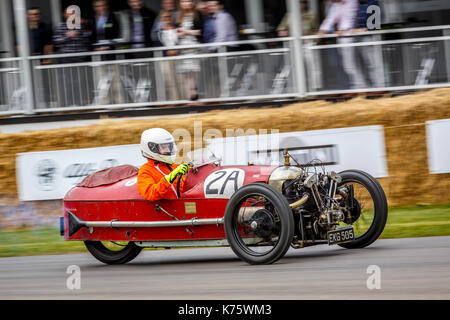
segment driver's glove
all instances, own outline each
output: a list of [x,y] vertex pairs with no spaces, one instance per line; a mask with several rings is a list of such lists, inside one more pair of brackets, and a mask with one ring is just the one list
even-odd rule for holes
[[188,164],[181,164],[176,168],[169,174],[165,176],[166,181],[170,183],[171,184],[173,183],[179,173],[182,175],[188,174],[187,173],[190,167]]

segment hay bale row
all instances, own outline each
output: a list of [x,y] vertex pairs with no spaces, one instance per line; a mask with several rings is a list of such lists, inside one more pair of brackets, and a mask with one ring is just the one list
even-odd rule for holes
[[184,128],[193,134],[194,121],[202,121],[203,133],[208,129],[219,129],[225,137],[226,129],[269,129],[277,129],[281,132],[301,131],[373,125],[384,125],[389,178],[379,179],[387,194],[389,205],[437,204],[450,202],[450,174],[429,175],[425,130],[425,121],[450,118],[450,87],[397,97],[389,97],[373,100],[359,97],[345,102],[335,103],[323,101],[304,102],[278,108],[247,109],[209,112],[184,118],[150,119],[123,121],[105,120],[101,123],[84,127],[6,134],[0,135],[0,195],[14,197],[17,193],[15,169],[15,158],[17,153],[27,152],[97,147],[139,143],[140,135],[143,130],[153,127],[163,127],[172,132],[176,129]]

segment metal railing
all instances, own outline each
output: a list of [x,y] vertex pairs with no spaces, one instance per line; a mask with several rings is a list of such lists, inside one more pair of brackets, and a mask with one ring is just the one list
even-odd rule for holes
[[[310,42],[328,40],[334,43],[316,44],[308,46],[308,50],[315,51],[317,56],[321,55],[321,59],[324,72],[322,78],[326,80],[318,90],[310,87],[307,95],[323,95],[362,92],[408,90],[450,86],[450,26],[434,26],[428,27],[370,31],[357,33],[345,33],[339,36],[335,34],[320,36],[308,36],[302,37],[303,41]],[[420,34],[434,32],[434,36]],[[342,61],[342,65],[337,65],[337,60]],[[348,79],[338,78],[341,74]]]
[[[268,98],[284,96],[295,96],[292,74],[290,68],[292,64],[290,55],[289,40],[268,39],[239,42],[216,43],[220,50],[216,53],[204,53],[212,44],[156,48],[152,48],[69,54],[62,56],[57,54],[51,55],[31,57],[36,96],[36,112],[69,110],[147,106],[152,106],[189,103],[191,96],[188,85],[194,88],[202,102],[241,100],[251,98]],[[224,46],[239,45],[254,45],[250,50],[227,52]],[[257,46],[274,41],[284,44],[286,46],[270,49],[258,49]],[[169,50],[177,50],[181,54],[169,57],[163,55]],[[38,62],[44,59],[52,59],[54,64],[42,65]]]
[[[371,31],[352,34],[301,37],[303,62],[295,58],[293,47],[299,40],[293,37],[230,42],[213,44],[220,49],[215,53],[207,52],[212,44],[77,53],[60,55],[32,56],[25,59],[18,58],[0,59],[0,114],[124,108],[181,104],[189,103],[192,95],[196,92],[201,102],[276,99],[358,92],[406,90],[450,86],[450,26],[429,27]],[[31,63],[33,89],[34,95],[34,110],[27,110],[20,102],[26,93],[21,77],[22,63]],[[294,66],[299,63],[304,63],[304,74],[296,75],[299,69]],[[306,83],[306,92],[299,92],[298,81]],[[164,56],[168,50],[176,50],[180,53],[175,56]],[[236,45],[241,46],[241,51],[227,50]],[[52,64],[40,64],[45,60],[51,59]]]

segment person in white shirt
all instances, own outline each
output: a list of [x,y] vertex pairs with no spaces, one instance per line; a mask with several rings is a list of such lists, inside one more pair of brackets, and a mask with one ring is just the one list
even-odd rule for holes
[[[359,6],[359,0],[334,0],[332,6],[329,10],[327,16],[320,26],[318,34],[321,35],[328,33],[336,29],[336,33],[339,35],[338,44],[348,44],[353,43],[354,39],[350,36],[345,35],[355,28],[357,15]],[[353,89],[367,88],[367,84],[363,74],[357,65],[355,46],[349,46],[340,48],[342,59],[343,67],[350,80],[350,87]]]
[[[172,13],[167,10],[161,10],[158,19],[160,26],[157,35],[157,39],[160,44],[165,47],[173,47],[178,45],[178,31],[172,19]],[[176,60],[166,60],[160,62],[163,74],[168,100],[175,101],[180,99],[180,84],[181,82],[176,72]],[[165,51],[165,56],[171,57],[179,55],[179,50],[174,50],[173,49]]]

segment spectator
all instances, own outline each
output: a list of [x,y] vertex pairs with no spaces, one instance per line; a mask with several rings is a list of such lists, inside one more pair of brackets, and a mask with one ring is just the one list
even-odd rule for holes
[[203,17],[204,18],[208,16],[209,15],[209,11],[208,7],[207,2],[206,0],[201,0],[197,2],[196,9]]
[[93,0],[93,7],[95,15],[94,20],[94,25],[92,29],[91,41],[94,46],[94,50],[101,51],[105,50],[114,49],[110,42],[110,41],[119,38],[119,23],[114,14],[109,11],[108,0]]
[[[302,35],[305,36],[314,34],[318,31],[319,27],[317,16],[313,12],[309,11],[309,4],[307,0],[302,0],[298,2],[300,2],[302,22]],[[290,17],[290,13],[288,11],[283,18],[281,22],[277,28],[277,32],[279,37],[285,37],[289,36]]]
[[168,12],[169,13],[171,17],[171,24],[175,25],[177,20],[178,15],[178,11],[176,7],[176,3],[175,0],[163,0],[161,6],[162,6],[162,10],[159,16],[156,18],[152,28],[151,35],[151,39],[153,43],[154,46],[161,46],[163,45],[160,40],[160,33],[163,29],[164,24],[161,20],[161,13],[164,11],[165,16]]
[[[160,24],[160,28],[157,39],[162,46],[171,47],[178,45],[178,32],[172,20],[172,12],[166,10],[162,10],[159,15],[158,20]],[[176,60],[166,60],[160,62],[161,64],[162,70],[164,77],[165,84],[168,95],[168,100],[179,100],[180,95],[178,91],[176,72]],[[167,50],[165,53],[166,56],[174,56],[178,55],[178,50]]]
[[[316,91],[322,88],[322,70],[320,53],[316,50],[309,49],[317,43],[313,40],[303,40],[305,62],[309,80],[309,84],[310,90]],[[306,36],[317,33],[319,26],[317,17],[313,12],[309,11],[309,4],[307,0],[301,0],[300,2],[302,27],[302,35]],[[277,29],[278,37],[289,37],[290,13],[287,11],[281,22]]]
[[[219,71],[216,59],[207,59],[205,67],[207,70],[201,74],[201,82],[202,86],[201,90],[208,92],[209,96],[213,96],[216,97],[220,95],[220,81],[218,78]],[[201,13],[204,22],[203,27],[203,41],[206,43],[213,43],[215,38],[215,26],[214,13],[208,5],[208,1],[200,1],[197,5],[197,10]],[[207,49],[204,51],[209,52],[209,50]]]
[[[40,20],[41,16],[40,8],[36,7],[33,7],[27,10],[28,23],[30,40],[30,55],[45,55],[53,53],[52,34],[50,27]],[[49,64],[51,60],[47,59],[41,60],[41,64]]]
[[[195,45],[202,42],[203,19],[200,13],[196,10],[194,0],[180,0],[179,6],[180,10],[178,21],[178,45]],[[197,83],[198,74],[200,71],[200,61],[197,59],[184,59],[179,62],[177,66],[177,72],[183,74],[187,97],[191,100],[198,100]],[[181,54],[194,55],[199,51],[196,49],[184,49]]]
[[215,39],[215,25],[214,12],[212,12],[212,6],[211,9],[208,5],[208,1],[201,1],[197,7],[201,6],[200,7],[201,9],[200,11],[202,14],[204,21],[203,37],[205,43],[213,43]]
[[[337,33],[340,37],[338,39],[338,44],[350,44],[353,42],[353,38],[348,36],[346,37],[344,33],[349,32],[356,26],[356,20],[359,4],[358,0],[334,0],[334,2],[330,8],[326,17],[320,27],[318,34],[322,35],[332,31],[336,25],[337,27],[336,35]],[[341,55],[343,67],[350,80],[350,88],[355,89],[362,88],[366,86],[364,77],[361,71],[357,66],[356,62],[355,47],[351,46],[341,47]]]
[[[219,71],[218,66],[215,59],[208,59],[205,67],[207,70],[201,74],[202,78],[201,77],[202,90],[206,92],[212,97],[212,96],[216,97],[220,95],[220,81],[218,78]],[[203,27],[203,41],[206,43],[213,43],[215,38],[215,26],[214,13],[208,5],[208,1],[200,1],[197,5],[197,10],[201,13],[204,22]],[[206,49],[205,51],[207,52],[210,50]]]
[[374,5],[379,7],[379,1],[377,0],[359,0],[359,5],[356,19],[354,32],[360,32],[367,31],[367,22],[369,18],[369,13],[368,15],[367,10],[369,7]]
[[[79,27],[75,26],[69,29],[67,22],[68,18],[78,14],[75,9],[71,9],[69,5],[64,11],[63,15],[64,17],[64,22],[62,22],[57,26],[53,35],[53,42],[56,48],[58,53],[73,53],[84,52],[89,51],[89,38],[91,33],[86,30],[86,29],[83,23]],[[72,57],[63,59],[65,63],[86,61],[86,57]]]
[[[213,14],[214,24],[214,31],[215,29],[214,37],[212,42],[221,42],[238,41],[237,28],[235,20],[229,13],[224,10],[223,1],[208,1],[208,5],[209,11]],[[227,47],[229,51],[233,51],[237,49],[237,45],[231,45]],[[210,51],[217,51],[217,47],[214,46],[209,48]]]
[[[178,31],[175,25],[172,20],[172,16],[171,12],[166,10],[162,10],[158,18],[159,18],[161,28],[158,33],[158,38],[157,36],[158,41],[162,43],[163,46],[168,47],[175,47],[178,43]],[[168,50],[166,54],[168,56],[173,56],[178,54],[178,50]]]
[[[29,31],[30,47],[29,47],[31,55],[47,55],[53,53],[52,34],[51,27],[41,21],[41,12],[39,7],[33,7],[27,10],[28,25]],[[34,80],[36,80],[36,97],[37,101],[42,101],[49,102],[52,98],[50,87],[51,80],[49,73],[43,72],[34,75]],[[51,63],[51,59],[43,59],[39,62],[43,65],[47,65]]]
[[[101,51],[114,49],[114,46],[111,41],[118,38],[120,28],[119,23],[115,15],[109,11],[108,0],[93,0],[93,7],[95,15],[94,20],[94,24],[92,30],[91,41],[95,51]],[[104,64],[102,65],[93,67],[94,75],[94,79],[97,89],[94,104],[106,105],[112,103],[116,103],[117,104],[123,102],[123,89],[120,82],[119,69],[119,65],[115,64],[108,65]],[[108,55],[102,56],[102,60],[114,60],[114,55]]]
[[[88,61],[87,56],[66,57],[64,54],[76,53],[89,51],[89,40],[91,33],[87,31],[83,23],[71,25],[74,21],[81,21],[81,17],[75,8],[69,6],[63,12],[64,18],[64,22],[60,23],[55,30],[53,37],[53,42],[57,48],[57,52],[63,54],[60,62],[67,64]],[[57,78],[62,80],[57,87],[58,95],[57,102],[59,107],[68,106],[84,106],[90,104],[87,95],[82,93],[84,87],[90,85],[83,82],[80,75],[76,72],[72,72],[72,65],[67,65],[60,68],[56,69],[58,73]]]
[[[364,46],[358,48],[363,62],[363,66],[367,68],[367,73],[370,80],[370,86],[377,88],[382,88],[385,84],[384,80],[385,76],[383,67],[383,58],[381,48],[381,46]],[[380,6],[379,1],[377,0],[360,0],[359,3],[360,3],[358,11],[356,25],[354,30],[351,30],[356,33],[368,31],[367,24],[369,16],[367,9],[371,6]],[[380,35],[365,35],[358,38],[362,42],[380,41],[381,39]]]
[[128,0],[128,4],[130,8],[127,13],[127,17],[129,22],[129,29],[130,34],[128,38],[132,44],[132,48],[137,48],[148,47],[152,45],[151,36],[151,30],[155,20],[156,14],[148,8],[144,7],[143,0]]

